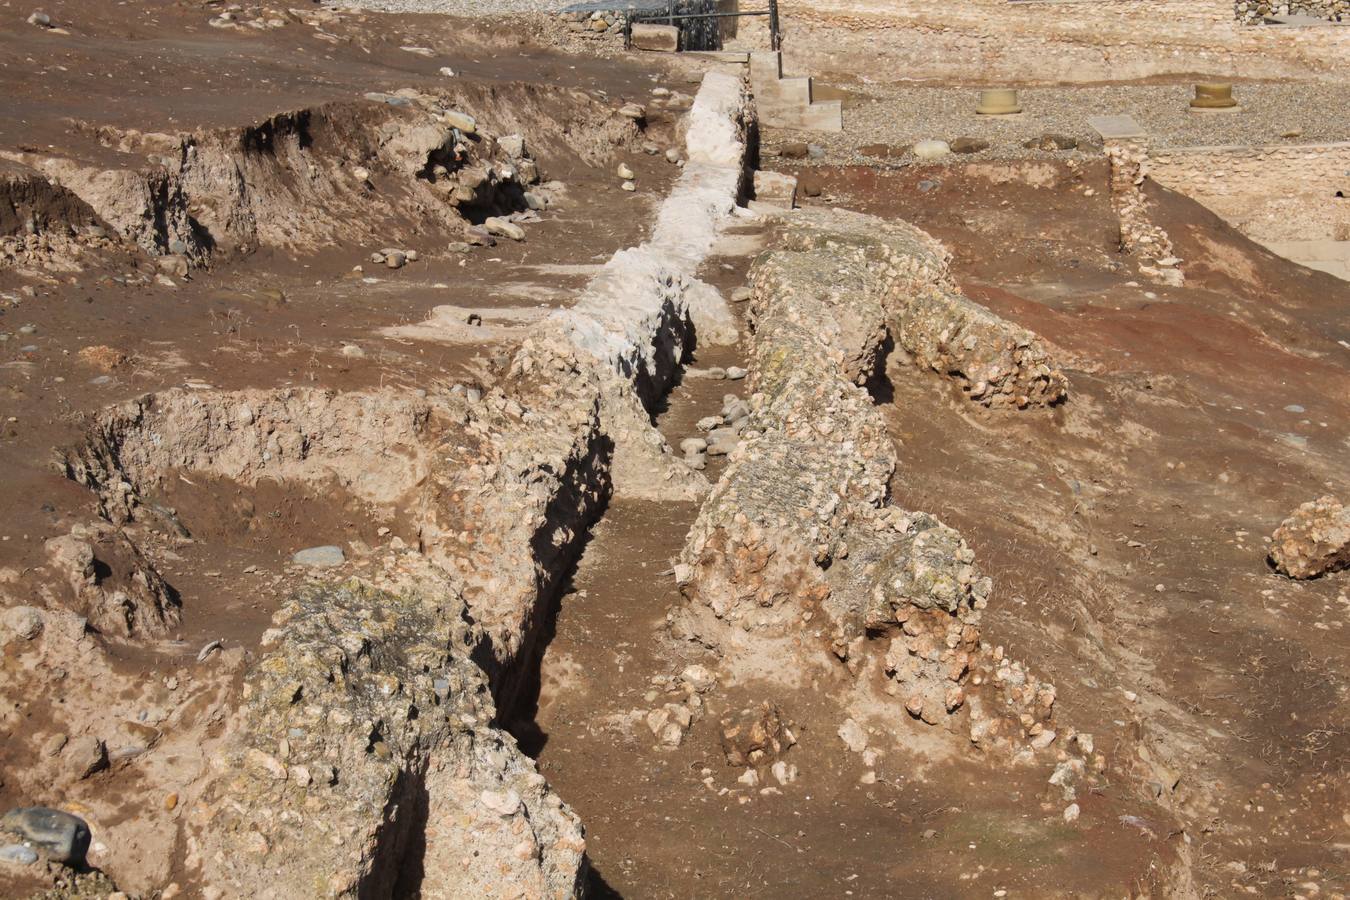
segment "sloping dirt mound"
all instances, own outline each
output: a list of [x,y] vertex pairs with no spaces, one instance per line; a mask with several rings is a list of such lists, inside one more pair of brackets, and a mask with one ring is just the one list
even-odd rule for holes
[[144,499],[180,472],[201,472],[252,486],[261,478],[318,485],[333,479],[356,495],[372,503],[390,505],[425,478],[429,466],[425,441],[433,408],[422,398],[393,392],[358,394],[309,389],[202,393],[179,389],[135,400],[99,414],[89,428],[86,443],[60,452],[58,462],[67,476],[98,494],[100,514],[113,524],[161,519],[170,514]]
[[[315,250],[340,238],[391,243],[424,226],[444,227],[448,222],[480,223],[488,216],[526,210],[525,189],[541,180],[534,154],[544,151],[596,163],[637,138],[637,123],[583,93],[525,84],[473,85],[434,95],[410,89],[369,95],[364,101],[331,103],[276,115],[245,127],[200,129],[188,134],[150,133],[84,121],[71,123],[72,135],[95,142],[102,152],[89,157],[8,151],[3,155],[61,186],[52,193],[76,198],[122,237],[152,255],[178,255],[198,265],[216,254],[265,246]],[[494,122],[509,131],[487,131]]]
[[91,206],[75,194],[26,166],[0,161],[0,267],[27,267],[45,264],[60,271],[75,271],[91,259],[82,259],[89,250],[95,251],[90,257],[113,246],[115,237]]

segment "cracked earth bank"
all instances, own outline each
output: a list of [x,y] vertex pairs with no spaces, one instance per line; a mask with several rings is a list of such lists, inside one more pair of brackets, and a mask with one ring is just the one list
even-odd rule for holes
[[[840,207],[754,213],[743,207],[758,144],[754,107],[736,70],[692,74],[552,56],[506,35],[437,20],[311,10],[208,27],[177,4],[148,4],[135,57],[99,44],[115,14],[73,1],[49,10],[60,31],[23,50],[69,81],[15,76],[16,116],[4,128],[0,251],[4,391],[0,798],[0,895],[256,897],[859,896],[1157,896],[1338,890],[1344,802],[1343,662],[1329,659],[1313,683],[1310,649],[1342,640],[1344,515],[1335,497],[1298,506],[1343,484],[1346,379],[1319,337],[1299,344],[1294,326],[1327,316],[1330,281],[1291,289],[1282,309],[1257,308],[1253,286],[1225,284],[1235,324],[1168,375],[1116,370],[1140,318],[1079,334],[1051,302],[1035,308],[958,251],[982,238],[914,226],[913,187],[833,174]],[[1261,393],[1211,363],[1244,350],[1261,366],[1292,365],[1300,399],[1331,428],[1275,491],[1269,453],[1230,445],[1221,483],[1254,481],[1261,508],[1240,514],[1276,532],[1270,552],[1240,527],[1222,551],[1229,576],[1185,580],[1187,534],[1121,448],[1167,445],[1197,426],[1190,390],[1232,390],[1223,415]],[[1161,199],[1200,293],[1209,257],[1293,277],[1177,200]],[[1302,611],[1297,629],[1230,608],[1249,593]],[[144,93],[105,99],[91,59],[136,77]],[[984,182],[1024,208],[1015,171]],[[1095,173],[1058,174],[1061,202]],[[1242,627],[1240,654],[1206,636]],[[1190,496],[1206,521],[1225,498]],[[1212,669],[1206,678],[1177,662],[1188,651]],[[1181,615],[1193,596],[1210,629]],[[1104,231],[1086,202],[1072,214]],[[1172,634],[1143,639],[1155,619]]]

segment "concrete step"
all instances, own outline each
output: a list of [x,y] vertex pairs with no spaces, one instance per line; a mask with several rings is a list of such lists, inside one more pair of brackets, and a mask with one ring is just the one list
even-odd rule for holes
[[717,62],[747,64],[751,53],[744,51],[733,51],[725,50],[719,51],[712,50],[708,51],[684,51],[683,56],[708,60]]
[[760,122],[768,126],[810,131],[842,132],[842,100],[829,100],[798,106],[772,106],[768,110],[760,109]]
[[800,77],[798,78],[783,78],[757,86],[754,90],[757,103],[770,106],[789,105],[807,106],[812,102],[812,86],[810,77]]
[[761,84],[777,81],[782,77],[782,66],[781,51],[754,51],[749,54],[749,64],[751,83],[752,87],[758,90]]

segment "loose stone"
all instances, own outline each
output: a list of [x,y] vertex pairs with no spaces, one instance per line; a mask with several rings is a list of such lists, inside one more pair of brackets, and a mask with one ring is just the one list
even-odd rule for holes
[[294,553],[292,559],[296,564],[319,568],[332,567],[342,565],[345,560],[344,551],[336,545],[323,545],[302,550]]

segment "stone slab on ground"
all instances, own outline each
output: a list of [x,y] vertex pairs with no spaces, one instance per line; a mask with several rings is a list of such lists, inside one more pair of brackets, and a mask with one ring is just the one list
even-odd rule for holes
[[1105,140],[1111,140],[1134,139],[1147,137],[1142,127],[1132,116],[1127,115],[1091,116],[1087,123]]

